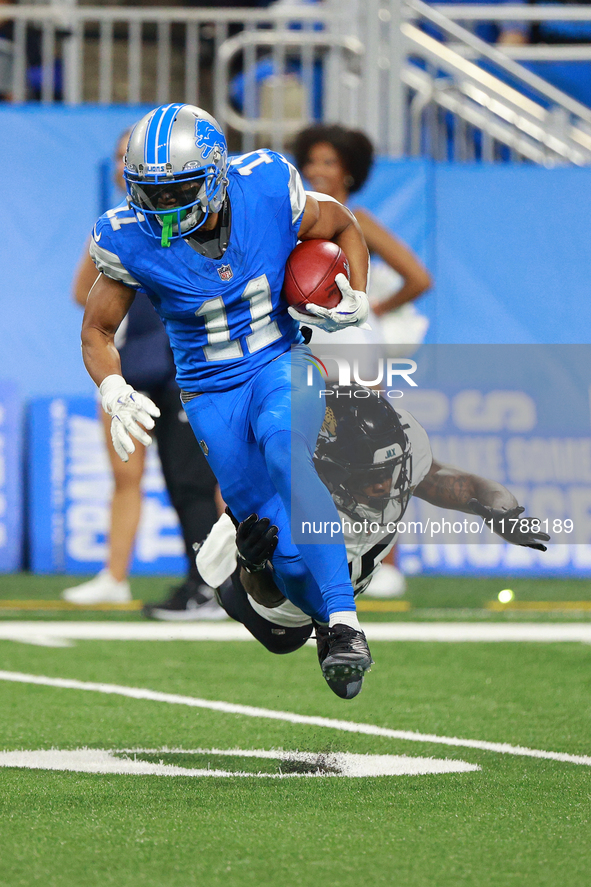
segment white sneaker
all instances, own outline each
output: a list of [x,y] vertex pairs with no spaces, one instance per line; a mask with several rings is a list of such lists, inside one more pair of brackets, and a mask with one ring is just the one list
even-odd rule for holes
[[403,596],[406,590],[406,582],[404,574],[397,568],[390,564],[386,564],[382,563],[380,568],[374,576],[365,592],[364,596],[378,598],[398,598]]
[[112,603],[129,603],[132,599],[130,585],[127,580],[117,581],[107,569],[103,569],[97,576],[90,580],[77,586],[65,589],[61,594],[62,599],[71,603],[82,605],[87,604]]

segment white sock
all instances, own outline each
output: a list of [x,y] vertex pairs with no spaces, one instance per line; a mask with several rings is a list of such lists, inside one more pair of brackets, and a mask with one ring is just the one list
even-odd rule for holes
[[332,627],[337,624],[344,624],[359,631],[362,631],[358,618],[357,613],[354,609],[353,611],[344,611],[332,613],[329,618],[329,627]]

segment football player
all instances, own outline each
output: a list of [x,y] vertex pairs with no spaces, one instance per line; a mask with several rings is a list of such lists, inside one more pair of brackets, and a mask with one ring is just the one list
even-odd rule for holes
[[[329,649],[322,666],[325,674],[362,676],[372,663],[367,643],[358,621],[343,539],[320,538],[315,544],[294,545],[289,527],[311,519],[329,526],[339,519],[333,500],[316,473],[312,457],[324,413],[320,372],[315,368],[309,385],[310,354],[300,331],[300,320],[333,331],[348,325],[364,325],[368,312],[366,285],[369,252],[354,216],[338,202],[307,196],[298,173],[280,154],[260,149],[228,162],[226,140],[216,120],[198,107],[174,103],[153,110],[138,122],[130,134],[125,161],[127,202],[103,214],[95,226],[89,251],[100,273],[88,299],[82,329],[83,358],[88,371],[100,389],[103,408],[112,417],[111,432],[115,449],[124,462],[135,448],[131,436],[148,445],[158,408],[123,379],[113,337],[138,291],[146,292],[165,325],[173,351],[181,396],[190,424],[219,482],[223,497],[240,521],[253,512],[267,515],[278,528],[278,542],[273,558],[275,580],[283,595],[311,618],[330,625]],[[299,239],[333,239],[348,256],[351,278],[335,277],[343,298],[334,310],[310,305],[306,316],[299,314],[281,299],[285,262]],[[291,487],[292,469],[299,483]]]
[[[315,454],[317,469],[332,494],[344,526],[349,569],[356,596],[363,592],[395,543],[397,530],[412,494],[437,506],[483,517],[493,531],[511,543],[545,551],[549,535],[539,531],[539,521],[521,516],[524,510],[509,490],[499,483],[438,463],[432,456],[427,433],[409,412],[393,406],[376,392],[361,386],[332,387]],[[284,597],[275,583],[272,555],[276,541],[277,527],[253,514],[239,524],[230,513],[222,516],[197,553],[197,565],[208,583],[219,588],[217,598],[228,614],[247,628],[271,653],[289,653],[304,645],[315,626],[319,660],[323,664],[329,652],[333,628],[311,619]],[[361,690],[363,674],[347,680],[327,668],[324,675],[336,694],[349,699]]]

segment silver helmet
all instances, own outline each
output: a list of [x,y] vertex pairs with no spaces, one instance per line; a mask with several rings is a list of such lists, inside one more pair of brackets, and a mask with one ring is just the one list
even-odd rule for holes
[[210,212],[219,212],[225,199],[227,184],[227,147],[224,135],[217,121],[205,111],[195,106],[177,103],[158,107],[140,120],[131,131],[126,153],[124,174],[128,195],[128,202],[144,232],[160,240],[163,246],[169,246],[171,240],[185,236],[203,225]]

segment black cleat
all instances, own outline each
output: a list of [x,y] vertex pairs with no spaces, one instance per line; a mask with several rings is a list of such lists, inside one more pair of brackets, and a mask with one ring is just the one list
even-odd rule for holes
[[142,612],[145,617],[162,621],[218,621],[228,617],[213,595],[213,590],[206,585],[187,579],[182,585],[170,589],[171,594],[167,599],[161,602],[144,605]]
[[364,633],[343,624],[337,624],[331,628],[316,624],[317,652],[323,675],[332,691],[342,699],[352,699],[360,693],[365,673],[369,671],[373,662]]

